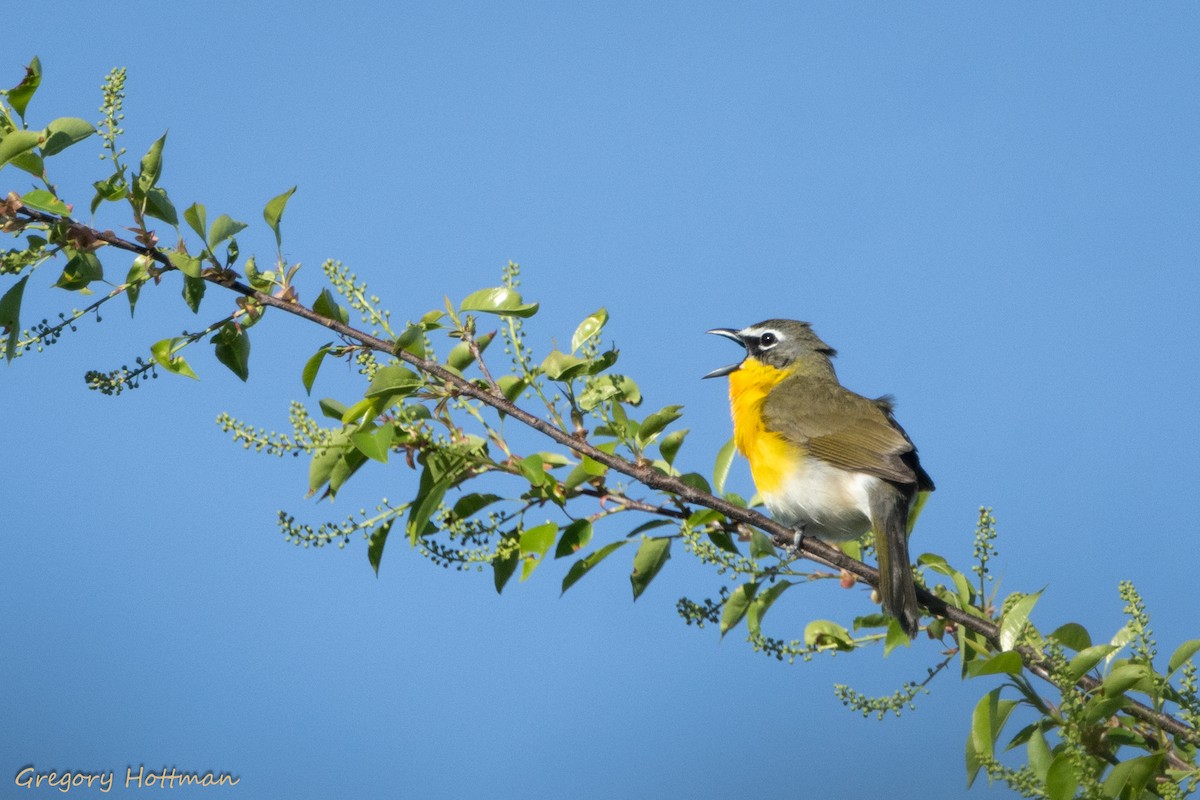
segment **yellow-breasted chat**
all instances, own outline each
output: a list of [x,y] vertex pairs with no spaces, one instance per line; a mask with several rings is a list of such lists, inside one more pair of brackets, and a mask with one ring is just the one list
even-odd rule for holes
[[908,548],[908,518],[919,492],[931,492],[935,485],[919,463],[916,447],[894,418],[891,397],[869,399],[844,388],[838,380],[831,360],[837,353],[814,333],[809,323],[773,318],[741,329],[716,329],[708,331],[744,345],[747,354],[741,362],[715,370],[703,377],[728,376],[735,443],[749,462],[754,483],[772,516],[798,533],[830,541],[846,541],[874,530],[880,577],[879,592],[885,612],[897,619],[910,638],[918,631],[921,614],[912,580]]

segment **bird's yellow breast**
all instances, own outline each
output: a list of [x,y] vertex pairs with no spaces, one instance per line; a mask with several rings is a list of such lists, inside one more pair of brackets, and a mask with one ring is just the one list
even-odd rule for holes
[[801,456],[798,446],[766,428],[761,408],[771,389],[792,372],[775,368],[748,357],[740,367],[729,375],[730,396],[735,442],[738,449],[748,460],[755,485],[762,495],[771,495],[781,487]]
[[748,460],[754,482],[767,507],[778,521],[825,540],[841,541],[863,535],[870,525],[870,486],[879,479],[866,473],[840,469],[810,455],[803,445],[767,428],[763,415],[763,405],[770,391],[793,372],[770,367],[750,358],[729,375],[731,404],[736,447]]

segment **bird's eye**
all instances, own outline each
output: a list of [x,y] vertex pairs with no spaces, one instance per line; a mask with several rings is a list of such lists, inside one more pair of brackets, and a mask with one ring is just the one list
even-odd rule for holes
[[769,331],[762,334],[759,340],[760,347],[767,348],[773,346],[777,343],[778,339],[775,333]]

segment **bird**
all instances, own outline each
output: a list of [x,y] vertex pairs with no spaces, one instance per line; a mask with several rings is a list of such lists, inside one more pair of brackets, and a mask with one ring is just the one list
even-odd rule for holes
[[774,519],[796,531],[796,545],[807,534],[832,543],[855,539],[873,530],[879,566],[879,594],[884,612],[895,619],[911,639],[919,630],[921,614],[912,578],[908,548],[909,514],[920,493],[934,491],[934,483],[920,464],[916,447],[893,415],[894,401],[889,395],[870,400],[840,385],[832,361],[837,352],[816,335],[810,323],[787,319],[771,319],[739,329],[717,328],[706,332],[727,338],[746,348],[743,361],[708,372],[703,378],[728,377],[735,446],[747,458],[756,488]]

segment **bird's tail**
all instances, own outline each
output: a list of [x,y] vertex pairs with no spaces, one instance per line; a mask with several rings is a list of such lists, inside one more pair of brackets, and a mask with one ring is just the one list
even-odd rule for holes
[[875,532],[875,548],[877,553],[880,578],[879,590],[884,611],[897,620],[911,639],[918,632],[921,616],[911,572],[907,535],[908,495],[900,487],[888,484],[886,491],[875,491],[871,504],[872,526]]

